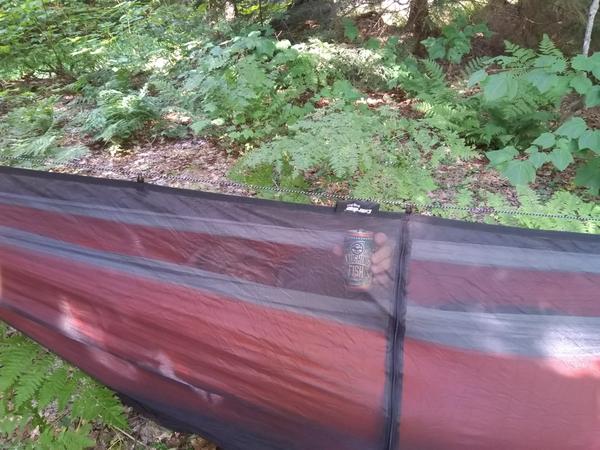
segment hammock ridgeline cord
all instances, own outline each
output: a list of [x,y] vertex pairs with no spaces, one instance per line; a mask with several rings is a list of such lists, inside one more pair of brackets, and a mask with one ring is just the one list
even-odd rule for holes
[[[479,214],[484,214],[488,215],[495,214],[530,217],[557,219],[586,222],[600,222],[600,218],[584,216],[521,211],[514,209],[499,209],[492,207],[468,207],[452,205],[439,202],[425,203],[415,202],[408,200],[389,200],[373,198],[358,198],[352,196],[289,188],[281,188],[277,186],[268,186],[251,184],[227,180],[216,181],[211,179],[191,176],[162,174],[158,176],[159,179],[197,183],[219,187],[230,187],[248,190],[274,192],[278,193],[299,195],[330,200],[347,200],[368,201],[386,205],[399,207],[406,210],[425,210],[431,212],[437,209],[465,212],[472,215]],[[64,161],[48,158],[8,157],[0,156],[0,161],[10,162],[25,162],[47,166],[54,166],[49,169],[74,168],[93,171],[108,170],[119,173],[130,178],[139,180],[145,178],[143,172],[135,172],[125,169],[102,166],[76,161]]]

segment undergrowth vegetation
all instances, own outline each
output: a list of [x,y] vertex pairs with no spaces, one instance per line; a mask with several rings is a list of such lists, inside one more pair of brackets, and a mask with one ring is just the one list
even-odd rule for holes
[[[388,33],[367,33],[362,24],[368,15],[350,15],[321,27],[306,19],[294,33],[289,25],[291,2],[237,1],[236,20],[225,20],[224,2],[34,0],[1,2],[0,19],[0,156],[3,162],[36,167],[35,159],[50,157],[60,163],[92,152],[118,155],[158,140],[175,143],[192,139],[210,141],[237,159],[229,177],[256,185],[432,205],[427,211],[447,217],[534,228],[600,233],[600,134],[597,116],[600,103],[600,52],[587,56],[567,53],[546,35],[540,36],[537,48],[529,48],[506,41],[502,54],[484,54],[475,50],[493,36],[489,26],[453,5],[433,12],[445,20],[427,36],[420,36],[423,52],[412,52],[411,35],[391,26]],[[118,403],[107,390],[5,326],[0,331],[0,440],[15,448],[84,448],[91,444],[92,420],[123,429],[127,426]],[[291,201],[311,201],[310,196],[259,191],[259,195]],[[544,215],[510,215],[501,211],[515,209]],[[551,216],[559,214],[582,218],[571,222]],[[460,209],[435,208],[439,200]],[[444,176],[455,171],[458,175],[449,184]],[[477,215],[488,206],[496,212]],[[23,444],[25,434],[34,440]]]
[[[334,181],[347,180],[350,190],[388,198],[394,193],[406,198],[425,195],[436,187],[431,175],[439,163],[452,164],[451,157],[467,160],[485,155],[491,165],[517,186],[533,183],[540,168],[566,172],[570,184],[587,188],[587,199],[600,192],[600,132],[589,127],[583,118],[563,113],[565,102],[581,102],[577,114],[600,104],[600,55],[566,57],[546,35],[536,51],[507,42],[505,55],[470,59],[463,67],[464,77],[447,76],[443,64],[445,60],[457,65],[470,51],[472,39],[490,37],[486,24],[472,23],[463,15],[443,27],[440,35],[423,41],[431,59],[421,59],[407,53],[396,36],[385,39],[363,38],[351,18],[343,22],[344,36],[352,45],[324,41],[316,37],[294,44],[289,40],[276,37],[269,25],[246,20],[210,22],[202,8],[134,1],[88,8],[68,27],[59,29],[57,22],[84,9],[76,0],[67,5],[48,3],[45,12],[30,13],[33,6],[27,2],[9,9],[10,13],[1,18],[11,36],[2,54],[5,78],[50,75],[71,79],[66,84],[53,86],[52,94],[10,109],[2,123],[2,154],[21,157],[55,155],[61,158],[81,155],[86,148],[63,143],[61,125],[65,120],[89,137],[86,144],[96,143],[116,151],[128,148],[136,140],[161,137],[182,139],[193,135],[218,139],[224,147],[244,155],[235,171],[236,177],[266,175],[265,166],[271,165],[275,172],[263,177],[265,182],[312,182],[321,176]],[[402,111],[388,103],[384,112],[367,103],[373,90],[402,92],[420,116],[402,119]],[[24,44],[47,49],[39,58],[34,50],[26,59],[15,57]],[[61,114],[55,106],[66,94],[74,97]],[[393,122],[403,122],[405,128],[422,130],[417,134],[387,127]],[[41,42],[34,43],[33,29],[47,27]],[[15,27],[25,17],[32,22],[31,28]],[[387,174],[377,183],[365,182],[381,172]],[[385,169],[379,166],[382,158],[391,159]],[[426,133],[434,144],[419,142]],[[10,84],[2,98],[9,96]]]
[[18,449],[73,450],[93,446],[96,442],[89,437],[92,432],[92,422],[100,420],[106,425],[127,429],[128,427],[123,408],[113,393],[38,345],[29,339],[0,323],[0,441],[4,448]]

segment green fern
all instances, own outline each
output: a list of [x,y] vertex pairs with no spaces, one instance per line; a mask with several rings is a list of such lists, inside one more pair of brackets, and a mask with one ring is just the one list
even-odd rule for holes
[[21,407],[26,402],[32,399],[42,384],[48,376],[49,371],[54,362],[54,358],[47,354],[43,354],[32,363],[33,364],[26,373],[22,374],[19,378],[14,389],[14,404],[17,409]]
[[148,95],[148,86],[135,93],[125,93],[112,89],[100,91],[98,95],[98,107],[91,112],[84,126],[85,130],[95,133],[95,139],[106,142],[119,144],[131,138],[150,122],[160,118],[160,111],[155,99]]
[[95,441],[88,437],[92,430],[90,424],[85,424],[75,430],[65,429],[56,436],[54,448],[64,446],[65,450],[78,450],[90,447],[95,445]]
[[[127,424],[121,404],[109,390],[99,385],[82,373],[68,365],[30,340],[0,324],[0,441],[10,444],[12,448],[21,448],[23,442],[27,442],[30,430],[36,428],[40,431],[39,437],[24,448],[44,448],[53,449],[60,448],[80,450],[94,444],[88,436],[91,431],[90,421],[100,421],[105,424],[127,429]],[[45,412],[51,404],[58,410],[54,413],[57,417],[70,416],[66,426],[48,419]]]
[[469,60],[465,65],[462,72],[464,79],[469,79],[473,73],[483,69],[487,69],[493,62],[493,59],[488,57],[476,57]]
[[127,428],[127,422],[123,414],[123,409],[121,404],[109,390],[100,388],[89,377],[82,377],[77,395],[73,399],[72,407],[71,411],[73,416],[90,421],[100,418],[104,423],[123,428]]
[[87,148],[80,146],[65,146],[61,144],[62,133],[54,109],[56,98],[51,97],[26,106],[13,109],[0,120],[0,157],[7,158],[21,157],[42,158],[47,157],[69,159],[81,156],[87,152]]
[[3,343],[0,347],[0,362],[1,368],[0,387],[0,391],[5,391],[13,386],[20,376],[28,371],[34,358],[38,355],[39,349],[32,343],[18,338]]
[[[73,393],[67,389],[68,372],[61,362],[57,361],[55,365],[56,366],[54,370],[47,378],[38,391],[37,398],[38,406],[43,409],[53,401],[57,396],[59,392],[68,399]],[[61,403],[63,405],[67,402],[63,400]]]
[[434,60],[430,59],[423,59],[422,63],[425,69],[426,73],[430,78],[431,81],[434,86],[438,85],[446,87],[446,76],[444,70],[441,65]]
[[[481,219],[487,223],[508,225],[536,229],[576,232],[594,234],[600,234],[600,205],[594,202],[586,202],[575,194],[564,191],[558,191],[548,198],[543,198],[537,193],[528,187],[518,187],[517,192],[520,205],[517,209],[508,203],[505,197],[500,194],[482,191],[477,193],[480,201],[475,201],[474,196],[466,196],[462,192],[455,202],[459,205],[476,209],[480,205],[494,208],[498,211],[506,210],[517,211],[523,214],[507,214],[500,212],[483,215]],[[530,212],[564,215],[574,217],[589,218],[592,220],[581,220],[577,221],[558,218],[526,215]],[[436,214],[452,218],[472,218],[472,212],[457,213],[447,210],[437,210]]]
[[505,45],[506,53],[511,56],[500,56],[495,59],[504,67],[516,67],[516,68],[529,66],[532,61],[536,58],[536,54],[534,50],[526,48],[523,48],[509,41],[505,41]]
[[562,52],[558,49],[554,43],[547,34],[544,34],[542,39],[539,45],[539,50],[540,54],[548,56],[553,56],[564,60],[564,56]]

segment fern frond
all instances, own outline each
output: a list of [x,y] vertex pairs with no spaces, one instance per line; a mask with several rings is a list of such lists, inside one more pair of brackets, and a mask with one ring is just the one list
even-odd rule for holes
[[[68,404],[71,400],[78,386],[75,377],[70,373],[60,391],[55,392],[57,403],[59,409],[64,409]],[[69,373],[69,371],[66,372]],[[77,374],[77,372],[74,373]]]
[[465,66],[463,70],[463,75],[466,80],[474,73],[482,69],[486,68],[492,63],[492,59],[488,57],[475,57],[470,60]]
[[68,373],[67,369],[61,365],[52,372],[47,378],[39,390],[37,398],[37,401],[40,408],[44,408],[54,400],[55,400],[59,392],[66,392]]
[[81,425],[77,430],[68,429],[61,432],[57,435],[54,441],[54,448],[63,448],[66,450],[82,450],[93,446],[97,443],[90,439],[89,435],[92,430],[89,424]]
[[6,391],[24,374],[28,372],[34,359],[38,354],[41,349],[31,342],[24,342],[16,345],[5,345],[0,354],[0,392]]
[[48,376],[48,371],[54,362],[54,358],[47,354],[34,361],[26,373],[21,376],[15,386],[14,404],[17,409],[26,402],[32,399],[39,388]]
[[72,415],[83,419],[90,420],[102,418],[105,423],[124,428],[128,427],[127,422],[124,415],[122,406],[112,392],[104,387],[98,384],[88,377],[85,376],[80,379],[78,392],[73,400],[72,409]]
[[422,61],[422,63],[425,69],[426,74],[428,75],[433,83],[438,84],[445,85],[445,74],[442,66],[438,64],[435,60],[430,59],[426,59]]
[[562,52],[558,49],[554,43],[547,34],[544,34],[542,39],[539,45],[539,52],[543,55],[550,56],[554,56],[564,60],[564,56]]
[[525,95],[515,99],[511,102],[506,103],[503,107],[505,117],[509,120],[514,120],[518,118],[523,117],[534,114],[537,110],[537,104],[534,98]]
[[96,400],[97,410],[97,417],[101,417],[104,423],[124,429],[129,428],[122,404],[121,403],[112,391],[102,386],[96,384],[96,388],[91,391]]
[[505,41],[506,52],[512,56],[508,57],[499,57],[498,60],[506,67],[522,67],[529,66],[532,61],[536,56],[536,52],[531,49],[521,47],[509,41]]

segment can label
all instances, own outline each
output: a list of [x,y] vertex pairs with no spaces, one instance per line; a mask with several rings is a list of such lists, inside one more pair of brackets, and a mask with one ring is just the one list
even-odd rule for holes
[[344,241],[344,267],[346,284],[349,289],[356,290],[367,290],[370,286],[372,281],[371,260],[374,244],[373,232],[362,230],[351,230],[346,233]]

